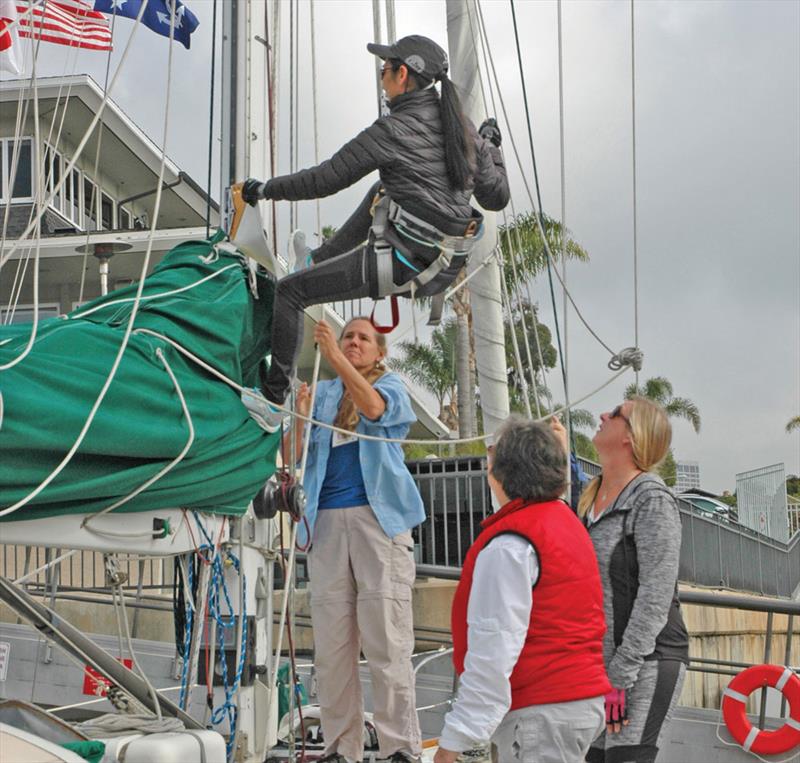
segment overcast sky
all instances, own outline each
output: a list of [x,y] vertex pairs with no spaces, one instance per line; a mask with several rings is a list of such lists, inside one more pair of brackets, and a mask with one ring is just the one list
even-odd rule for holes
[[[635,9],[640,345],[646,355],[642,378],[663,374],[673,383],[675,394],[693,399],[703,416],[700,436],[684,421],[674,424],[675,457],[700,462],[702,487],[712,490],[735,489],[735,473],[784,461],[788,473],[800,473],[800,434],[785,435],[785,423],[800,411],[800,3],[794,1],[674,2],[647,0]],[[568,267],[568,285],[588,322],[615,349],[634,344],[630,3],[610,2],[565,2],[562,7],[565,128],[566,224],[591,256],[591,263]],[[324,0],[315,4],[321,158],[325,158],[377,116],[373,62],[363,46],[372,39],[372,2]],[[548,0],[516,0],[544,210],[555,218],[561,215],[558,91],[557,4]],[[212,0],[187,0],[201,22],[188,52],[175,45],[168,155],[204,185],[207,161]],[[142,28],[112,97],[158,143],[162,136],[167,41]],[[532,173],[508,1],[484,0],[483,11],[512,126],[526,174]],[[568,317],[570,396],[576,399],[608,379],[607,355],[570,313]],[[445,2],[396,0],[397,36],[421,32],[446,45]],[[300,3],[301,166],[313,163],[308,3]],[[322,202],[322,224],[340,225],[371,180]],[[584,405],[596,415],[615,406],[633,376],[629,373]],[[73,71],[69,51],[51,45],[41,63],[42,74]],[[105,56],[82,52],[74,68],[103,81]],[[507,151],[517,212],[530,209],[511,152]],[[119,19],[112,70],[133,23]],[[537,289],[543,321],[553,326],[549,300],[542,283]],[[300,219],[309,231],[315,228],[314,203],[301,204]],[[549,376],[556,398],[564,399],[556,373]],[[279,116],[284,137],[289,127],[285,108]],[[288,28],[289,2],[283,5],[283,22]],[[288,41],[282,66],[288,72]],[[289,168],[284,151],[280,171]]]

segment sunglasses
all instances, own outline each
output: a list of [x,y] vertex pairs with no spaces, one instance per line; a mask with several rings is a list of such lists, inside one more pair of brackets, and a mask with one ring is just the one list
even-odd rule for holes
[[383,78],[386,73],[391,71],[395,71],[395,69],[391,66],[385,66],[380,69],[381,74],[381,79]]
[[618,418],[618,417],[623,419],[629,429],[633,430],[632,429],[630,421],[622,412],[622,405],[620,404],[615,407],[611,412],[609,416],[610,419]]

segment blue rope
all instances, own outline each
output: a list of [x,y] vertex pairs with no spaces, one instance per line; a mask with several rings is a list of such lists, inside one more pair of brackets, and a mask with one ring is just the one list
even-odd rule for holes
[[191,599],[191,593],[193,586],[194,564],[190,556],[187,564],[188,574],[187,586],[188,592],[184,604],[185,612],[185,616],[184,620],[185,628],[183,650],[182,654],[183,660],[180,689],[179,704],[181,708],[185,707],[184,703],[188,686],[188,671],[191,643],[194,610]]
[[[242,599],[246,602],[247,593],[246,578],[242,570],[240,560],[229,550],[225,550],[225,559],[215,551],[212,539],[199,519],[197,513],[193,512],[197,526],[207,542],[200,545],[199,552],[211,554],[211,579],[209,583],[209,594],[208,613],[217,625],[216,637],[219,661],[221,666],[222,678],[225,700],[221,706],[212,709],[211,724],[217,726],[228,720],[229,736],[226,746],[227,759],[232,761],[234,743],[238,718],[238,712],[234,698],[240,687],[245,663],[247,636],[247,623],[246,608],[241,612],[242,626],[240,657],[233,680],[229,682],[227,663],[225,659],[225,630],[235,628],[236,618],[224,575],[224,563],[232,564],[241,579],[242,589]],[[220,590],[228,611],[227,615],[222,614],[220,603]],[[181,698],[183,694],[184,679],[182,676]],[[184,674],[188,660],[184,656]],[[185,654],[189,650],[185,647]]]

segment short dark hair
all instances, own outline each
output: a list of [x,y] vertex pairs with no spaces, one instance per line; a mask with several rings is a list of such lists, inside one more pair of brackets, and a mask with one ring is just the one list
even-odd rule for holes
[[521,498],[531,502],[542,502],[557,499],[567,487],[567,458],[564,448],[548,425],[526,419],[517,415],[511,415],[498,431],[491,467],[492,476],[499,482],[509,499]]

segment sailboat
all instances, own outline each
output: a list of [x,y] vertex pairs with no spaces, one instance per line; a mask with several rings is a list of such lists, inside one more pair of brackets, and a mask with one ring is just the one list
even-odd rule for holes
[[[284,514],[275,519],[269,502],[254,500],[275,468],[277,439],[259,428],[240,403],[241,388],[255,385],[265,354],[272,278],[285,272],[264,236],[263,210],[235,208],[235,183],[269,166],[270,141],[251,141],[255,121],[270,110],[262,70],[253,60],[267,54],[256,22],[267,4],[232,0],[223,3],[224,150],[222,161],[224,235],[179,243],[144,281],[117,289],[79,306],[65,317],[42,325],[29,357],[37,367],[35,379],[17,359],[27,348],[31,328],[25,324],[0,328],[0,364],[14,363],[0,380],[4,394],[0,449],[4,477],[0,482],[0,509],[16,508],[0,518],[4,542],[53,548],[48,567],[65,551],[93,550],[105,554],[102,572],[122,620],[125,616],[124,577],[116,556],[175,559],[174,588],[179,624],[177,655],[141,656],[121,628],[120,644],[101,648],[50,606],[43,606],[21,587],[36,570],[28,570],[16,583],[1,581],[0,598],[48,639],[94,673],[96,684],[108,684],[119,707],[139,706],[143,715],[176,719],[183,728],[144,735],[136,731],[107,746],[108,759],[262,761],[269,756],[291,760],[307,732],[295,709],[294,679],[289,679],[289,713],[279,718],[277,685],[286,621],[291,619],[293,543],[285,553],[278,548]],[[508,413],[503,351],[499,272],[489,257],[494,248],[490,229],[470,263],[481,397],[488,434]],[[469,110],[476,114],[478,89],[474,2],[451,0],[447,4],[453,77],[462,87]],[[50,483],[37,490],[61,464],[53,454],[69,452],[92,404],[123,341],[127,346],[115,379],[79,447]],[[162,676],[130,669],[116,659],[138,652],[144,665],[159,664]],[[273,597],[276,563],[285,571],[276,613]],[[119,430],[115,420],[123,413],[134,433]],[[23,424],[46,421],[31,436]],[[41,647],[36,640],[31,664],[40,662]],[[432,711],[438,722],[447,698]],[[428,656],[445,665],[441,651]],[[64,381],[50,394],[54,377]],[[71,394],[96,390],[82,399]]]

